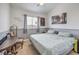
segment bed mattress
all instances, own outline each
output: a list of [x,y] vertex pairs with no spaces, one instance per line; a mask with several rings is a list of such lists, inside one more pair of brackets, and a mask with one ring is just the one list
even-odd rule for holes
[[74,38],[70,37],[64,37],[52,34],[46,34],[48,33],[44,34],[38,34],[32,35],[30,36],[31,40],[35,47],[39,52],[40,54],[45,55],[61,55],[69,53],[69,50],[70,52],[73,48]]

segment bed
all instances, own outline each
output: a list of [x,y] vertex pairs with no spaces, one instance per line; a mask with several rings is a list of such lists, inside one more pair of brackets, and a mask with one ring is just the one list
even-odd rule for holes
[[67,37],[54,34],[44,33],[46,34],[34,34],[30,36],[30,39],[34,46],[38,51],[40,54],[45,55],[63,55],[67,54],[73,49],[74,37]]

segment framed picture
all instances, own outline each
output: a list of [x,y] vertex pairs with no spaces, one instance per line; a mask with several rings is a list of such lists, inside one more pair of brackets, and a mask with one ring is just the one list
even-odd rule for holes
[[45,26],[45,18],[40,18],[40,26]]
[[67,22],[67,13],[63,13],[60,15],[52,16],[52,24],[66,24]]

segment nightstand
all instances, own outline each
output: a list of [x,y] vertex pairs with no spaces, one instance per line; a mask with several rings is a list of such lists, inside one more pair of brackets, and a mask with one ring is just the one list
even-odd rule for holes
[[79,53],[79,40],[77,39],[75,39],[74,47],[74,51],[78,53]]

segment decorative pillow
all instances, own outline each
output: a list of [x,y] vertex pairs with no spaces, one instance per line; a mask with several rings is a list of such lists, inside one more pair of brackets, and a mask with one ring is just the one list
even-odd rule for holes
[[60,32],[57,34],[61,36],[72,37],[73,35],[71,33],[67,32]]

